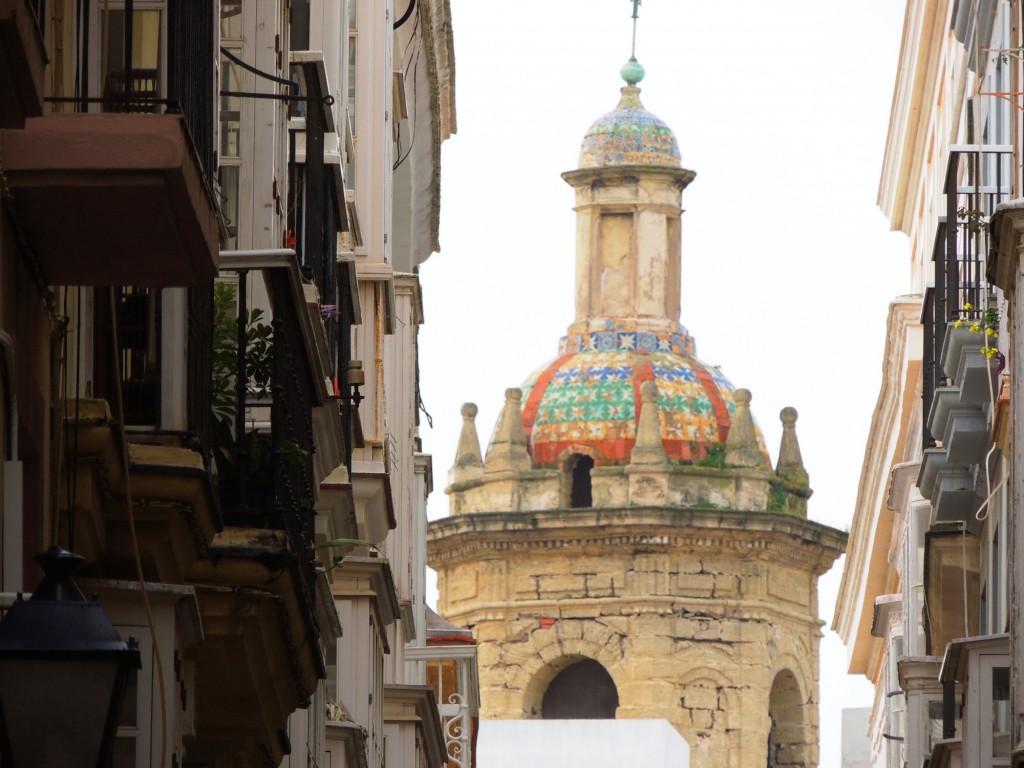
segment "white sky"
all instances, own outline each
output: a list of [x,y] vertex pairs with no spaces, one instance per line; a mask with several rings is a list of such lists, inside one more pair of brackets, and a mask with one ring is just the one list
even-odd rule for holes
[[[905,6],[898,0],[736,0],[726,3],[645,0],[641,6],[636,55],[648,73],[641,85],[644,105],[676,131],[685,166],[698,174],[684,194],[682,322],[696,338],[698,358],[719,365],[734,385],[752,390],[752,407],[775,459],[781,434],[778,412],[790,404],[800,411],[797,431],[813,489],[809,517],[845,531],[850,527],[869,422],[879,389],[887,303],[909,288],[909,248],[905,236],[892,232],[875,204]],[[556,355],[558,340],[572,320],[575,237],[572,190],[558,174],[575,168],[581,137],[592,121],[618,103],[619,66],[629,57],[631,0],[522,0],[512,3],[451,0],[456,57],[457,134],[444,145],[441,251],[422,267],[425,316],[420,352],[423,402],[434,419],[434,430],[423,425],[424,450],[434,456],[435,491],[430,500],[431,519],[447,514],[446,479],[461,428],[460,405],[468,400],[479,404],[478,429],[485,447],[508,386],[519,386],[529,373]],[[826,635],[821,648],[821,768],[840,767],[840,709],[871,704],[872,690],[864,678],[846,677],[846,651],[830,627],[842,560],[820,581],[820,607]]]

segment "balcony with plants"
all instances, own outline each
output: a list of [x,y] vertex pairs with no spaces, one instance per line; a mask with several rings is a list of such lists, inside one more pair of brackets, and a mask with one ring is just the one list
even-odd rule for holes
[[[992,601],[998,614],[999,586],[1004,577],[997,545],[1005,470],[1002,456],[1007,447],[1008,386],[1003,294],[994,282],[990,253],[1001,206],[1010,198],[1013,188],[1012,149],[1002,145],[960,145],[951,147],[945,179],[946,216],[938,223],[933,253],[934,286],[927,289],[923,306],[924,349],[922,359],[922,455],[917,482],[922,497],[930,503],[930,520],[923,536],[923,588],[928,609],[923,622],[928,660],[943,659],[937,679],[926,687],[930,723],[941,710],[942,738],[929,741],[931,766],[1006,765],[1007,743],[998,734],[1004,715],[991,703],[1001,695],[991,686],[1002,679],[976,669],[980,653],[996,653],[1006,637],[984,634],[1001,631],[986,605]],[[936,684],[943,688],[941,708],[936,698]],[[989,693],[979,698],[978,692],[987,685]]]
[[924,497],[931,500],[937,522],[961,523],[974,534],[980,525],[975,513],[987,494],[984,478],[992,472],[994,457],[993,431],[998,411],[1000,376],[1006,367],[1005,346],[1000,346],[1000,311],[998,295],[985,279],[985,261],[990,216],[996,206],[1010,195],[1012,179],[1009,147],[981,145],[951,147],[945,187],[946,215],[938,224],[933,254],[934,286],[926,291],[922,322],[924,327],[923,378],[923,456],[918,485]]
[[[345,443],[332,380],[335,374],[316,303],[312,303],[294,251],[225,254],[221,281],[208,284],[210,301],[187,301],[202,290],[153,291],[123,287],[94,293],[103,308],[93,324],[94,393],[103,397],[68,399],[64,406],[67,475],[60,509],[74,535],[70,544],[87,558],[86,575],[95,579],[136,579],[136,554],[145,581],[189,585],[194,589],[204,632],[204,642],[192,652],[198,668],[196,698],[197,735],[189,753],[210,758],[252,749],[280,757],[288,750],[279,735],[291,712],[309,702],[324,671],[323,647],[333,639],[330,591],[317,542],[354,531],[351,490],[332,484],[331,470],[344,465]],[[187,429],[167,429],[166,411],[178,412]],[[250,307],[255,295],[262,308]]]
[[[221,279],[215,287],[212,362],[212,413],[211,461],[225,526],[209,545],[209,555],[190,569],[187,580],[195,586],[208,641],[199,656],[197,716],[209,723],[212,742],[199,745],[200,752],[210,756],[223,753],[238,734],[240,707],[250,713],[248,734],[279,760],[287,747],[278,737],[290,712],[308,703],[324,673],[323,644],[331,639],[326,613],[331,595],[317,549],[317,522],[324,471],[317,460],[316,411],[333,407],[332,364],[323,341],[323,332],[308,306],[305,284],[294,252],[224,253]],[[252,306],[253,296],[265,295],[267,309]]]

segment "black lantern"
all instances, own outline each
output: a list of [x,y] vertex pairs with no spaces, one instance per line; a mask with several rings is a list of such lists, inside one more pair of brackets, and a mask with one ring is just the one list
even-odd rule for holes
[[84,558],[55,547],[36,557],[46,576],[28,601],[19,596],[0,625],[0,763],[6,768],[43,768],[50,765],[71,768],[106,768],[110,762],[122,699],[130,670],[141,668],[140,654],[134,639],[124,642],[96,600],[86,600],[70,576]]

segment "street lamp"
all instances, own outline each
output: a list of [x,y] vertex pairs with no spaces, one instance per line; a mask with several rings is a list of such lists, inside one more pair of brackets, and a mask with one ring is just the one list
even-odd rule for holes
[[142,668],[136,640],[123,641],[96,600],[86,600],[70,576],[84,558],[54,546],[35,558],[44,571],[44,579],[28,601],[20,595],[0,623],[0,764],[5,768],[43,768],[50,765],[72,768],[105,768],[109,765],[122,699],[130,670]]

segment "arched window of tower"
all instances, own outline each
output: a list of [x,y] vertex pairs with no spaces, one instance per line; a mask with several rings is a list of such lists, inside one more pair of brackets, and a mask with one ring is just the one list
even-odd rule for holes
[[797,680],[791,671],[784,669],[777,674],[773,682],[769,700],[769,712],[771,723],[768,741],[767,768],[796,768],[808,765],[808,744],[805,731],[804,702]]
[[542,719],[614,719],[619,704],[617,689],[612,678],[600,663],[590,659],[585,659],[572,664],[559,672],[551,681],[544,694],[542,704]]
[[589,456],[581,454],[575,454],[570,459],[567,465],[567,469],[571,474],[571,486],[570,507],[575,508],[587,508],[593,506],[592,497],[592,488],[591,471],[594,466],[594,460]]

